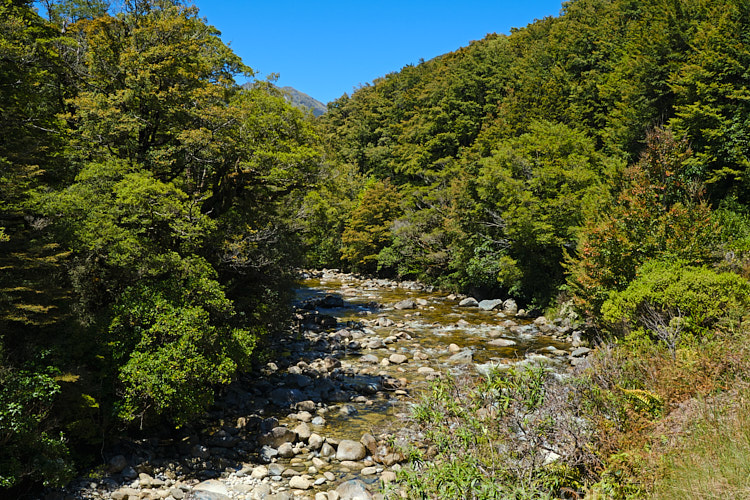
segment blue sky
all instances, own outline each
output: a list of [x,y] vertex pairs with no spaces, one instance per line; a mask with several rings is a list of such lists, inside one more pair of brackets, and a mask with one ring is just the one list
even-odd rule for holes
[[269,0],[234,1],[228,0],[192,0],[204,18],[222,32],[222,39],[262,78],[271,73],[279,73],[278,86],[291,86],[325,103],[391,72],[397,71],[407,64],[416,64],[421,58],[428,60],[438,55],[455,50],[490,33],[509,33],[512,27],[523,27],[536,19],[559,15],[562,0],[466,0],[460,1],[388,0],[364,2],[288,0],[284,2]]

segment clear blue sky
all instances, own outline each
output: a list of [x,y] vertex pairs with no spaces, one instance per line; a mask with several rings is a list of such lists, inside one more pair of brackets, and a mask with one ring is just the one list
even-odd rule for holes
[[417,64],[420,58],[428,60],[438,55],[455,50],[490,33],[509,33],[512,27],[523,27],[536,19],[559,15],[562,0],[432,0],[384,0],[378,1],[302,0],[272,1],[192,0],[204,18],[222,32],[222,39],[262,78],[271,73],[279,73],[278,86],[291,86],[325,103],[391,72],[397,71],[407,64]]

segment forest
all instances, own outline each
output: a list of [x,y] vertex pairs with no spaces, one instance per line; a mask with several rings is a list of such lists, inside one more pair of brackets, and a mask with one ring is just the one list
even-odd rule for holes
[[[749,456],[734,449],[750,427],[745,411],[750,359],[747,342],[750,276],[750,4],[740,0],[570,0],[560,13],[505,34],[493,34],[442,56],[400,69],[331,102],[322,117],[296,108],[270,80],[239,86],[238,77],[253,79],[252,61],[241,61],[196,8],[178,0],[126,0],[118,11],[103,0],[1,0],[0,5],[0,444],[0,494],[60,486],[97,461],[98,450],[122,433],[190,422],[212,405],[215,392],[275,355],[274,337],[291,323],[291,290],[300,268],[338,268],[359,274],[420,281],[441,290],[483,297],[510,295],[536,314],[574,308],[596,353],[590,367],[579,374],[581,417],[591,422],[591,460],[540,470],[526,499],[563,484],[588,492],[585,498],[677,498],[675,480],[714,466],[704,456],[720,455],[739,471],[748,466]],[[672,426],[714,438],[666,445],[658,429]],[[694,401],[712,401],[713,420],[697,411],[675,420],[675,411]],[[727,477],[713,484],[711,494],[733,496],[744,486]],[[423,476],[446,482],[452,472],[437,465]],[[438,498],[437,493],[407,481],[415,498]],[[704,457],[692,464],[677,463],[684,457]]]

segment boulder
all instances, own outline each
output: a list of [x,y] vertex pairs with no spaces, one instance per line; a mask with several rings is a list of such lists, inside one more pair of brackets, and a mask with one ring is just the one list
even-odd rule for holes
[[454,354],[448,358],[448,362],[456,364],[467,364],[472,362],[473,358],[473,352],[469,349],[465,349],[455,354]]
[[364,445],[371,455],[375,455],[377,452],[377,440],[371,434],[367,433],[361,437],[360,442]]
[[380,327],[389,327],[393,325],[394,325],[394,321],[386,317],[379,317],[376,321],[376,325]]
[[251,474],[252,479],[257,479],[261,480],[269,476],[269,471],[267,467],[262,465],[261,465],[254,468]]
[[326,442],[321,446],[320,451],[320,456],[326,458],[324,457],[329,457],[333,456],[336,452],[336,450],[327,442]]
[[377,349],[384,348],[385,346],[383,339],[377,338],[376,339],[372,339],[368,341],[365,345],[365,348],[370,349]]
[[116,455],[110,459],[109,464],[109,472],[114,474],[122,472],[128,465],[127,459],[122,455]]
[[401,310],[412,309],[416,308],[416,302],[412,299],[405,299],[396,303],[393,307],[396,309]]
[[517,304],[514,299],[510,298],[506,300],[505,300],[502,305],[504,313],[514,315],[518,312],[518,308]]
[[323,437],[316,433],[312,433],[308,439],[308,445],[310,449],[315,451],[321,448],[321,447],[325,441]]
[[227,487],[223,482],[216,480],[208,480],[200,483],[194,487],[191,497],[194,500],[230,500],[229,491]]
[[500,339],[495,339],[488,342],[489,347],[490,346],[499,347],[507,347],[516,345],[516,342],[512,340],[499,338]]
[[261,435],[258,441],[261,446],[266,445],[277,448],[282,444],[288,442],[294,442],[296,437],[294,432],[286,427],[283,426],[273,427],[271,431],[265,434]]
[[277,451],[279,456],[283,458],[290,458],[294,457],[294,451],[293,447],[291,443],[287,442],[280,445]]
[[360,363],[371,364],[376,364],[379,362],[379,358],[376,356],[372,354],[365,354],[359,358]]
[[490,300],[482,300],[478,305],[479,309],[487,311],[491,311],[496,309],[502,306],[504,300],[498,299],[494,299]]
[[300,401],[303,399],[303,394],[300,390],[296,389],[280,387],[272,391],[269,396],[272,404],[281,407],[288,406],[292,403]]
[[460,307],[478,307],[479,304],[477,300],[471,297],[469,297],[460,301],[458,305]]
[[333,308],[344,307],[345,303],[342,297],[334,294],[328,294],[318,302],[318,307],[329,308]]
[[539,316],[532,322],[536,325],[539,326],[544,325],[548,323],[548,319],[544,316]]
[[291,489],[296,489],[305,490],[309,489],[312,485],[308,480],[301,476],[295,476],[290,479],[289,485]]
[[311,435],[311,429],[307,423],[303,422],[294,428],[293,432],[297,435],[298,440],[303,441],[308,441]]
[[295,406],[296,410],[301,411],[305,411],[310,412],[315,410],[316,409],[316,405],[314,401],[310,400],[305,400],[307,401],[302,401],[296,404]]
[[355,461],[361,460],[366,457],[367,452],[365,446],[359,442],[351,440],[343,440],[339,443],[335,458],[340,461],[348,461],[346,460]]
[[274,458],[278,456],[278,451],[274,448],[264,444],[259,452],[259,457],[262,461],[266,463],[270,463]]
[[406,362],[407,361],[407,357],[406,356],[402,354],[394,353],[389,357],[389,361],[394,364],[401,364]]
[[584,347],[578,347],[572,351],[570,355],[573,357],[579,357],[584,355],[590,352],[591,350],[590,348]]

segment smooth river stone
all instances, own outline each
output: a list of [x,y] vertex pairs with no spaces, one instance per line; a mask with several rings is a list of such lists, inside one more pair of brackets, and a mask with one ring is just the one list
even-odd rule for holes
[[507,347],[516,345],[516,342],[512,340],[499,338],[499,339],[492,340],[488,342],[488,345],[496,347]]
[[365,446],[359,442],[351,440],[342,440],[338,446],[336,454],[336,459],[340,461],[356,461],[364,459],[367,453]]

